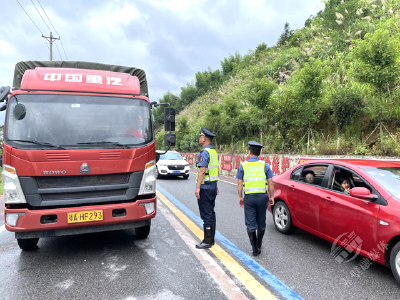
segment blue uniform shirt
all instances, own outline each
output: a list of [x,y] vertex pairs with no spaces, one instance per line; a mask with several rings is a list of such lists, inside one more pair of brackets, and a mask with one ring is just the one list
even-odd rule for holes
[[[269,179],[273,177],[273,175],[272,171],[270,167],[266,162],[265,165],[265,170],[266,178]],[[236,178],[242,180],[243,180],[244,174],[244,173],[242,165],[240,165]],[[256,161],[260,160],[257,158],[259,157],[253,156],[247,161]]]
[[[210,159],[209,153],[203,149],[207,148],[214,148],[210,145],[206,145],[202,150],[199,155],[198,160],[198,167],[206,167],[207,169]],[[217,187],[217,181],[213,181],[207,184],[203,184],[199,187],[202,189],[216,189]]]

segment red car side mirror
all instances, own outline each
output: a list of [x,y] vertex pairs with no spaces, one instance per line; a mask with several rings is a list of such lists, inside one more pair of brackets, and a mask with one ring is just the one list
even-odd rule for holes
[[373,194],[371,194],[370,190],[364,187],[355,187],[350,190],[350,196],[362,199],[367,199],[371,200],[376,198],[377,197]]

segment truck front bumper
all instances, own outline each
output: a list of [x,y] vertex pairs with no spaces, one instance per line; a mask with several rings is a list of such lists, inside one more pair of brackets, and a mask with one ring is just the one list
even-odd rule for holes
[[[138,200],[132,203],[127,203],[89,206],[50,209],[40,210],[18,209],[11,209],[5,208],[5,220],[7,220],[7,214],[18,213],[19,217],[16,226],[12,226],[5,221],[5,226],[8,231],[15,232],[16,238],[34,238],[69,235],[115,230],[135,228],[145,226],[150,224],[150,220],[156,216],[156,197],[144,200]],[[100,210],[103,211],[103,220],[78,223],[68,223],[68,213],[85,212],[96,211]],[[144,203],[154,203],[154,211],[147,214]],[[50,215],[54,222],[44,223],[44,220],[49,219],[46,217]]]

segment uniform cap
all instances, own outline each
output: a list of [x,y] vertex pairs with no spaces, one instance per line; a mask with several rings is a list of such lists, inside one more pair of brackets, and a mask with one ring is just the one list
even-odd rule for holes
[[264,148],[265,147],[260,144],[254,141],[249,141],[248,143],[249,147],[259,148],[260,149]]
[[212,139],[213,138],[217,136],[205,128],[203,127],[201,127],[201,130],[203,134],[207,137]]

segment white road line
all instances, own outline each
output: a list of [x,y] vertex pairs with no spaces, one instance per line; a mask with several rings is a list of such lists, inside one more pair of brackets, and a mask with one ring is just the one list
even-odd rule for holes
[[243,299],[243,300],[248,299],[238,286],[234,282],[226,273],[216,261],[209,255],[207,251],[201,250],[197,250],[194,246],[197,242],[170,211],[167,209],[161,201],[157,201],[157,207],[163,214],[174,229],[201,263],[210,275],[218,285],[227,298],[231,300],[238,299],[238,300]]
[[4,231],[5,229],[5,225],[1,225],[3,226],[0,226],[0,233]]

